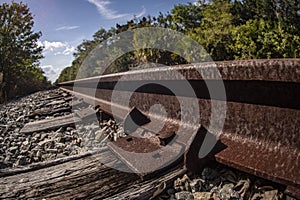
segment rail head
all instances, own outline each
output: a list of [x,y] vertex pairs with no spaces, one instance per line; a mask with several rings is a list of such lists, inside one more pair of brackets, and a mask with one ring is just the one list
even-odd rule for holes
[[[169,66],[123,72],[98,76],[57,83],[58,86],[71,85],[75,83],[108,82],[117,81],[123,77],[123,80],[176,80],[180,79],[191,80],[260,80],[269,81],[292,82],[300,82],[300,58],[295,58],[291,59],[269,59],[247,60],[226,61],[208,62],[188,64],[183,65]],[[183,76],[178,76],[177,72],[178,72]]]

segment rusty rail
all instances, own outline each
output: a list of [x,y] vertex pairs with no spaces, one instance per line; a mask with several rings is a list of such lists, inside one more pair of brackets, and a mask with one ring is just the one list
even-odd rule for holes
[[[90,103],[99,105],[104,112],[124,121],[125,130],[132,134],[128,137],[109,144],[110,148],[130,167],[138,173],[143,175],[166,167],[166,163],[179,162],[183,160],[180,156],[167,160],[174,149],[184,153],[184,164],[190,171],[199,171],[206,161],[211,155],[219,162],[243,171],[286,185],[286,192],[300,199],[300,103],[300,59],[272,59],[270,60],[251,60],[193,64],[126,72],[61,83],[58,84],[61,88],[70,92]],[[145,159],[155,159],[151,166],[144,167],[142,162],[125,152],[146,153]],[[206,140],[218,142],[210,149],[210,154],[202,158],[199,153]],[[140,137],[140,128],[148,130],[154,133],[157,140]],[[173,91],[174,87],[181,87],[185,82],[189,84],[194,92],[194,95],[184,89]],[[156,110],[149,112],[150,107],[156,104],[161,104],[166,111]],[[212,95],[211,88],[222,93],[219,87],[224,87],[225,95],[220,95],[217,91]],[[195,108],[199,108],[199,120],[191,118],[195,113]],[[163,126],[159,131],[155,125],[164,122]],[[218,113],[218,109],[221,111],[219,116],[214,115],[213,110]],[[225,113],[221,110],[225,104],[226,108]],[[181,106],[182,101],[189,106]],[[210,124],[218,124],[216,128]],[[176,143],[169,142],[174,140],[175,136]],[[169,145],[173,148],[165,148]],[[221,123],[222,128],[218,128]],[[168,88],[170,84],[172,88]]]

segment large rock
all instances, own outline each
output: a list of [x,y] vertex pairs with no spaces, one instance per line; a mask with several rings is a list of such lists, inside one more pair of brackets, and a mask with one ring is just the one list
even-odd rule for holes
[[175,193],[175,198],[178,200],[194,200],[194,197],[192,193],[187,191],[180,191],[182,192]]

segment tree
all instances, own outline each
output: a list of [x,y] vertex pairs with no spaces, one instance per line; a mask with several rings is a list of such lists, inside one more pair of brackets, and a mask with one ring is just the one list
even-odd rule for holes
[[[159,49],[145,47],[154,42],[164,44],[174,40],[169,36],[163,38],[159,32],[153,33],[146,30],[135,32],[134,37],[127,41],[134,41],[130,44],[110,45],[119,41],[114,36],[119,33],[136,28],[147,27],[159,27],[172,29],[183,33],[200,43],[211,56],[204,57],[199,52],[199,59],[206,60],[211,58],[215,60],[248,59],[300,57],[300,5],[297,0],[199,0],[193,3],[175,5],[171,11],[166,14],[161,13],[156,17],[149,17],[136,18],[122,25],[116,24],[116,27],[108,30],[101,29],[94,34],[94,39],[90,41],[85,41],[78,47],[72,66],[61,74],[61,80],[66,80],[63,78],[75,78],[69,75],[78,73],[79,66],[88,56],[89,60],[83,69],[80,74],[86,77],[103,74],[102,70],[106,63],[100,62],[104,56],[115,55],[120,55],[120,57],[110,64],[104,73],[112,73],[134,69],[138,66],[147,67],[157,66],[148,63],[157,63],[167,65],[172,65],[188,63],[192,60],[191,53],[193,49],[183,41],[172,42],[180,53],[184,58],[174,53]],[[106,44],[101,44],[102,47],[106,47],[107,51],[102,49],[103,57],[97,54],[93,55],[92,49],[107,39]],[[123,55],[121,46],[127,45],[133,45],[135,51],[129,52]],[[150,35],[157,39],[152,41],[148,40]]]
[[295,58],[300,56],[300,39],[299,35],[292,34],[294,30],[291,28],[289,32],[284,30],[281,26],[280,23],[274,24],[274,22],[268,21],[262,19],[249,20],[243,25],[238,26],[233,29],[233,34],[234,42],[230,46],[235,55],[234,54],[235,59],[246,59],[269,58],[289,58],[293,57]]
[[[24,84],[21,80],[27,81],[29,85],[31,80],[33,81],[40,80],[39,84],[46,84],[46,78],[41,74],[43,73],[38,66],[38,60],[42,58],[42,47],[37,44],[38,39],[41,37],[41,32],[34,33],[32,29],[34,24],[32,15],[29,10],[26,4],[12,2],[10,5],[5,3],[0,6],[0,70],[3,74],[3,91],[2,98],[6,100],[24,89]],[[28,76],[28,74],[34,75],[32,78],[26,79],[20,78]]]
[[183,4],[175,5],[173,9],[171,10],[171,14],[169,14],[171,18],[172,23],[174,24],[173,29],[180,31],[184,33],[188,31],[190,31],[201,25],[202,13],[202,8],[196,4],[188,3],[187,5]]
[[214,60],[229,60],[233,58],[231,50],[229,46],[232,42],[232,21],[233,17],[230,11],[232,5],[229,0],[212,0],[212,3],[203,3],[202,8],[202,18],[201,23],[199,27],[195,28],[195,31],[191,32],[190,35],[204,47]]

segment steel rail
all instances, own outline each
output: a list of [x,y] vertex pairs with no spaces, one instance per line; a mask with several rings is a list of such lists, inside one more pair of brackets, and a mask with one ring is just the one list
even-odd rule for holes
[[[175,135],[177,139],[177,147],[183,147],[185,166],[192,171],[199,171],[205,162],[205,158],[200,159],[198,153],[206,135],[216,136],[218,142],[212,150],[211,153],[216,161],[246,172],[262,177],[287,186],[286,193],[300,198],[300,101],[300,59],[271,59],[269,60],[253,60],[229,61],[210,63],[202,63],[155,68],[100,76],[60,83],[58,84],[61,88],[70,92],[90,103],[100,105],[102,110],[124,121],[124,125],[132,123],[128,118],[132,120],[138,125],[135,130],[126,130],[133,133],[140,127],[153,131],[160,140],[160,144],[151,143],[143,138],[133,137],[129,140],[120,140],[110,146],[122,160],[126,163],[135,171],[142,174],[144,169],[140,162],[123,153],[119,147],[126,151],[132,151],[138,153],[144,151],[143,146],[148,148],[149,152],[162,148],[160,156],[168,156],[170,152],[163,148]],[[224,125],[219,136],[211,126],[212,104],[219,105],[220,102],[226,103],[226,116],[218,116],[225,117]],[[180,86],[186,82],[189,84],[195,93],[195,97],[185,90],[179,90],[174,93],[167,85]],[[212,95],[208,85],[218,87],[220,83],[224,85],[226,95]],[[162,104],[168,115],[161,116],[161,112],[149,114],[149,109],[156,104]],[[196,99],[199,107],[199,123],[191,119],[188,113],[194,113],[193,103]],[[196,132],[188,137],[183,134],[177,134],[178,129],[183,125],[187,132]],[[166,122],[161,131],[155,132],[155,124],[162,121]],[[181,99],[189,105],[185,108],[188,112],[181,114]],[[154,167],[160,168],[164,163],[158,159]],[[118,102],[114,101],[114,97],[118,97]],[[128,95],[130,98],[129,105],[127,101]],[[147,120],[154,122],[148,124]],[[161,144],[162,140],[165,144]]]

